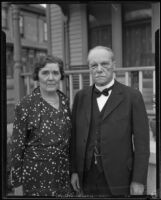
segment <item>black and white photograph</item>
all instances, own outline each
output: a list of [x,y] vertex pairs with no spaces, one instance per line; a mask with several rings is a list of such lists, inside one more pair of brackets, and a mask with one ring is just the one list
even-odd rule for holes
[[86,199],[119,198],[124,199],[129,198],[136,199],[140,198],[157,199],[161,198],[161,180],[160,110],[160,1],[54,1],[20,2],[8,1],[1,3],[1,116],[1,145],[2,149],[1,160],[2,198],[55,198],[81,198]]

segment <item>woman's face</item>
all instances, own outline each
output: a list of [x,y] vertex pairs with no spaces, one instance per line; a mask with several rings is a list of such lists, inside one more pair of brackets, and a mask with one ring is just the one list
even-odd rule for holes
[[46,64],[42,69],[41,68],[38,74],[39,81],[40,87],[40,89],[44,91],[45,92],[53,92],[57,90],[58,89],[61,77],[60,69],[59,68],[58,63],[50,63]]

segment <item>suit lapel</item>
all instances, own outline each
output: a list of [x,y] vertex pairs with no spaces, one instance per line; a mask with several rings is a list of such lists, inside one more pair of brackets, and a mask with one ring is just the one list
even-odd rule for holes
[[85,98],[85,109],[87,120],[87,121],[90,125],[91,113],[92,99],[92,92],[93,86],[90,86],[88,90],[86,91]]
[[115,80],[114,86],[111,94],[107,102],[104,113],[103,117],[103,121],[118,105],[122,102],[122,101],[124,97],[123,98],[123,94],[118,82]]

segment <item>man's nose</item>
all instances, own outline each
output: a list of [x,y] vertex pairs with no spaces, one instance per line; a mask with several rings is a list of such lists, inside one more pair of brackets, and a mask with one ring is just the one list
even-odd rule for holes
[[97,69],[97,71],[102,71],[102,69],[101,64],[98,64]]

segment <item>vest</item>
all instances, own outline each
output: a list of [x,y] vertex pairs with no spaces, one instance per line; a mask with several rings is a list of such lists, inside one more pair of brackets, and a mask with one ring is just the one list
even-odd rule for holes
[[[91,115],[91,119],[89,131],[89,135],[88,137],[86,149],[85,164],[85,170],[89,170],[92,162],[95,160],[93,159],[94,153],[94,149],[96,145],[100,154],[100,148],[101,128],[102,119],[103,115],[107,102],[101,111],[102,112],[100,112],[98,107],[96,97],[96,95],[93,91],[92,98]],[[99,169],[99,171],[103,171],[102,162],[101,157],[99,157],[99,161],[97,165]]]

